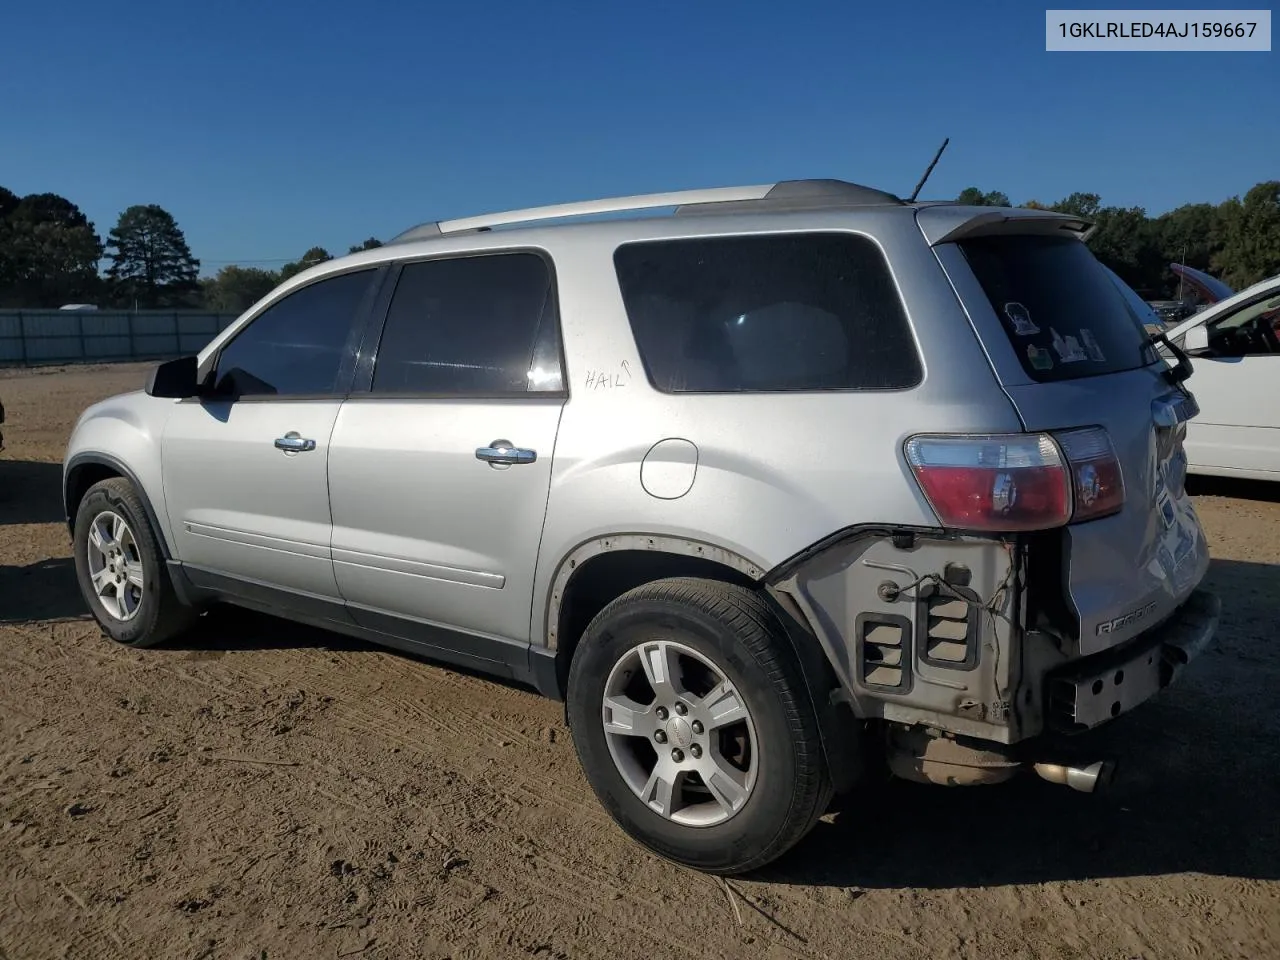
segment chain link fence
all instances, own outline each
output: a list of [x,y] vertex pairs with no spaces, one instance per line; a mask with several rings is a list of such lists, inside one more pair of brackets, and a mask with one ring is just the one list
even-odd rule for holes
[[196,353],[239,315],[194,311],[110,311],[0,310],[0,367],[161,359]]

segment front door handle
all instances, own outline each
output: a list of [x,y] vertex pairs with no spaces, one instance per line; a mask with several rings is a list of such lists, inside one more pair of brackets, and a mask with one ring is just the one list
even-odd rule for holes
[[296,431],[291,431],[283,437],[275,439],[274,446],[279,449],[288,453],[311,451],[316,448],[316,442],[312,439],[302,438]]
[[488,446],[477,448],[475,452],[476,458],[494,465],[503,465],[526,464],[535,462],[537,457],[536,451],[532,449],[514,447],[510,441],[499,439],[491,442]]

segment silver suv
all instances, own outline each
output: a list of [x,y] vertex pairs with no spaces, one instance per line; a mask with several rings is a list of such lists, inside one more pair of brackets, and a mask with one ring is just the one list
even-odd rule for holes
[[[159,365],[144,390],[91,406],[76,425],[65,460],[64,491],[80,588],[108,636],[141,647],[175,636],[210,602],[229,601],[528,684],[563,701],[586,777],[620,827],[661,856],[711,873],[747,872],[781,855],[872,768],[948,786],[995,782],[1026,769],[1085,791],[1106,780],[1109,768],[1070,739],[1152,698],[1212,639],[1220,604],[1199,587],[1210,558],[1184,483],[1183,435],[1196,403],[1182,385],[1190,365],[1163,361],[1118,289],[1081,241],[1090,224],[1046,211],[917,203],[843,181],[793,181],[540,208],[418,226],[385,246],[319,265],[281,285],[194,356]],[[672,216],[616,216],[673,207]]]

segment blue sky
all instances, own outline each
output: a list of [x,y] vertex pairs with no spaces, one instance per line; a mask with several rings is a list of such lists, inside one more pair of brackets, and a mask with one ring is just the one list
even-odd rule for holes
[[[55,191],[78,203],[104,235],[130,203],[159,203],[175,215],[207,274],[223,263],[293,259],[315,243],[337,253],[373,234],[383,239],[418,221],[597,196],[808,177],[840,177],[908,194],[943,137],[952,141],[923,194],[949,197],[970,184],[1049,202],[1079,188],[1156,213],[1189,201],[1220,201],[1280,172],[1280,53],[1045,53],[1043,5],[1020,3],[697,2],[597,3],[364,3],[286,0],[208,4],[69,1],[11,5],[0,86],[0,184],[18,193]],[[1206,119],[1180,122],[1179,109]]]

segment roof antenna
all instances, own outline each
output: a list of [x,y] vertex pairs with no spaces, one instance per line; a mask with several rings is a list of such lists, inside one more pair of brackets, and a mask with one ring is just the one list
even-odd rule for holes
[[921,190],[937,163],[949,142],[949,137],[944,139],[942,144],[937,151],[931,162],[909,198],[907,202],[914,202],[918,196]]

